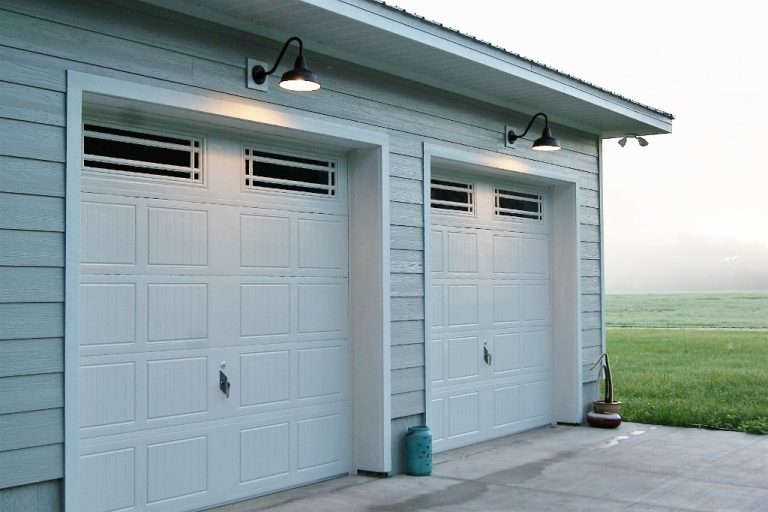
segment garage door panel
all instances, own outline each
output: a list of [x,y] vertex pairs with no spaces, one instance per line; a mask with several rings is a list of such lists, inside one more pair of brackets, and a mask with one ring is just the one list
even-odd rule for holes
[[549,289],[548,282],[535,283],[531,282],[526,282],[522,286],[523,319],[527,321],[541,321],[546,322],[549,317]]
[[519,272],[520,266],[520,242],[519,238],[506,235],[494,234],[492,237],[492,243],[493,265],[492,269],[494,274],[514,274]]
[[528,383],[524,385],[524,415],[526,419],[545,418],[551,414],[550,407],[551,407],[550,386],[548,380],[539,380],[539,381]]
[[245,267],[279,269],[291,269],[291,218],[287,216],[278,216],[241,213],[240,218],[240,266]]
[[103,282],[101,283],[84,283],[80,285],[81,302],[82,306],[80,310],[81,340],[81,346],[99,346],[121,344],[134,344],[136,340],[136,285],[132,283],[117,283]]
[[522,416],[522,394],[520,385],[507,386],[499,387],[493,390],[493,405],[494,409],[493,422],[493,427],[502,427],[511,425],[520,421]]
[[448,353],[448,380],[453,381],[470,377],[477,377],[479,373],[478,355],[480,351],[479,345],[480,345],[478,337],[468,337],[464,338],[453,338],[447,340]]
[[347,291],[346,282],[340,283],[324,283],[298,284],[298,334],[341,333],[346,329]]
[[326,219],[316,219],[301,218],[297,219],[298,227],[298,268],[303,269],[328,269],[346,272],[347,262],[347,233],[346,218],[332,218]]
[[513,333],[494,334],[492,346],[493,348],[493,370],[495,375],[504,376],[520,370],[522,358],[521,354],[522,350],[521,343],[521,335],[517,332]]
[[535,368],[547,367],[549,363],[549,340],[547,331],[535,331],[533,332],[525,332],[521,334],[522,339],[523,365],[526,369]]
[[287,283],[249,283],[240,285],[240,337],[291,335],[291,285]]
[[148,251],[147,260],[148,265],[208,266],[208,211],[196,209],[148,207],[147,247]]
[[80,469],[81,493],[90,497],[81,504],[81,512],[100,512],[130,509],[136,505],[135,496],[136,457],[134,447],[106,452],[97,453],[81,457]]
[[136,206],[131,204],[104,202],[84,201],[81,205],[81,265],[94,264],[135,265],[137,261],[136,242]]
[[493,322],[495,326],[512,322],[517,322],[521,320],[521,287],[517,284],[494,284],[492,288],[493,290]]
[[207,388],[211,379],[208,374],[208,357],[189,357],[147,361],[147,416],[149,420],[196,413],[203,413],[208,411],[207,396]]
[[547,239],[537,238],[521,238],[521,259],[520,272],[527,274],[536,274],[544,276],[549,273],[549,244]]
[[208,490],[208,436],[197,436],[195,437],[147,445],[147,503],[166,501],[203,493]]
[[446,437],[450,438],[470,434],[477,433],[480,428],[480,392],[474,392],[448,397],[447,401],[448,411],[448,430]]
[[79,396],[80,402],[90,404],[80,416],[80,428],[106,427],[117,424],[124,424],[133,423],[136,419],[135,407],[136,399],[136,365],[132,360],[127,362],[95,364],[84,366],[80,369]]
[[291,352],[286,350],[252,353],[245,353],[240,355],[240,407],[248,406],[287,403],[291,398]]
[[478,234],[474,232],[447,232],[447,264],[448,262],[447,271],[450,273],[473,274],[478,272]]
[[448,327],[470,327],[477,326],[480,320],[479,301],[479,286],[470,284],[464,285],[455,284],[444,287],[447,297],[447,310],[448,314],[446,323]]
[[298,384],[297,388],[299,401],[311,398],[335,396],[340,396],[345,388],[345,382],[346,352],[343,346],[329,346],[331,347],[309,348],[298,350]]
[[147,339],[148,343],[164,341],[182,341],[199,340],[208,338],[208,289],[206,283],[179,284],[175,283],[159,283],[147,285]]
[[321,466],[338,465],[344,463],[338,455],[344,453],[343,440],[347,438],[340,437],[338,433],[347,431],[344,417],[339,413],[325,416],[299,420],[297,425],[298,471],[305,471],[315,469]]
[[240,430],[240,474],[239,483],[249,483],[288,474],[290,470],[290,454],[291,450],[290,435],[290,425],[287,421],[274,424]]

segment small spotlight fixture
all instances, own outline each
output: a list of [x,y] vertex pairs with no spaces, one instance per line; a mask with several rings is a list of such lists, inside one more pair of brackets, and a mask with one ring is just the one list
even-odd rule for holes
[[532,149],[539,151],[555,151],[561,149],[559,141],[553,137],[551,131],[548,126],[548,119],[545,113],[539,112],[533,116],[522,134],[515,134],[511,129],[507,129],[506,138],[509,145],[512,145],[519,138],[523,137],[527,134],[536,118],[540,116],[544,118],[544,128],[541,137],[537,139],[533,142]]
[[632,134],[628,133],[617,142],[622,148],[626,145],[628,138],[633,138],[637,140],[639,145],[642,147],[648,146],[649,142],[644,138],[636,134]]
[[298,37],[295,36],[288,39],[285,43],[273,67],[266,71],[263,66],[259,65],[254,66],[251,71],[251,75],[255,83],[260,85],[265,83],[267,76],[274,74],[284,55],[290,43],[297,42],[299,47],[299,54],[295,61],[293,68],[287,71],[282,75],[279,86],[287,90],[301,92],[314,91],[320,89],[320,83],[318,75],[308,69],[306,60],[303,54],[303,41]]

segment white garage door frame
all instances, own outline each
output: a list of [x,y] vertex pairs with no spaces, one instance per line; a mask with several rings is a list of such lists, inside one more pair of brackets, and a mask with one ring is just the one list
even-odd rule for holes
[[[578,175],[573,171],[552,165],[484,151],[474,151],[428,143],[423,147],[424,197],[424,226],[431,226],[431,189],[429,185],[433,168],[471,175],[509,179],[546,188],[549,193],[551,221],[550,228],[550,296],[552,351],[551,371],[552,377],[552,417],[555,422],[577,424],[581,422],[583,413],[581,350],[581,300],[579,242],[580,236]],[[430,230],[424,229],[425,340],[432,340],[432,254]],[[427,425],[432,425],[435,420],[432,416],[432,377],[430,343],[425,343],[425,395]]]
[[224,126],[245,128],[255,133],[300,139],[303,143],[329,144],[346,151],[349,175],[349,332],[351,352],[351,401],[350,472],[367,471],[391,474],[390,361],[389,189],[388,176],[389,135],[346,124],[334,123],[303,115],[296,110],[218,94],[201,95],[70,70],[67,74],[66,232],[65,237],[65,359],[64,363],[65,427],[65,511],[77,511],[79,504],[79,398],[80,222],[83,111],[91,102],[124,104],[128,102],[132,108],[146,109],[147,113],[172,111],[193,117],[206,116]]

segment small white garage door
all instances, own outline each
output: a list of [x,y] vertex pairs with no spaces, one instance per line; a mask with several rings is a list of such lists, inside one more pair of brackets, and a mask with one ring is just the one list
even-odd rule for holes
[[151,510],[174,511],[196,510],[349,472],[347,293],[348,285],[346,170],[343,158],[275,150],[222,133],[199,136],[90,122],[84,124],[81,219],[80,362],[79,390],[81,511]]
[[488,179],[436,178],[431,182],[432,318],[431,368],[432,384],[431,421],[436,452],[526,430],[549,423],[552,417],[549,304],[549,240],[547,195],[545,191]]

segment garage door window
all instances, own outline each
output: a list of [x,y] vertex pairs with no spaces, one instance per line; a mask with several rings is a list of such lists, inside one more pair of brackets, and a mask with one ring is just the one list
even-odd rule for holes
[[506,189],[495,188],[495,215],[499,217],[504,217],[533,220],[543,220],[542,203],[542,196],[538,194],[534,194]]
[[446,210],[454,212],[474,213],[474,189],[473,184],[435,179],[431,179],[431,207],[435,209]]
[[93,123],[85,123],[83,127],[83,166],[88,169],[103,171],[113,171],[146,177],[178,179],[195,182],[202,182],[202,140],[198,138],[188,137],[167,133],[151,132]]
[[337,192],[336,175],[336,161],[315,159],[263,151],[247,147],[243,149],[245,162],[243,181],[245,189],[269,189],[330,197],[335,196]]

